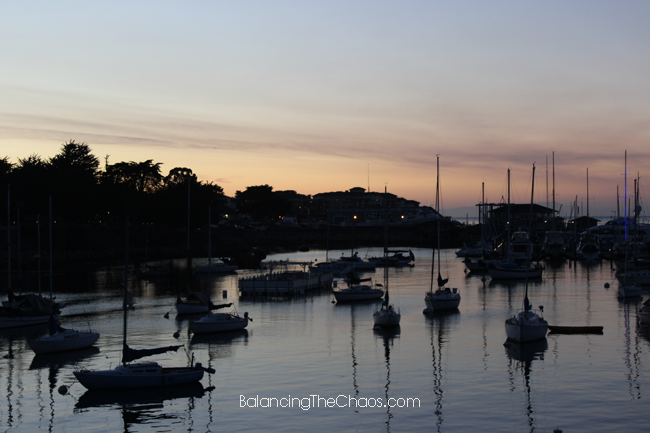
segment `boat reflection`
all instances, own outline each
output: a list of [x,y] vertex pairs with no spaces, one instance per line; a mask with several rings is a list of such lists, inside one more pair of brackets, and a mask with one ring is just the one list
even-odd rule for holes
[[244,345],[248,344],[249,331],[245,329],[230,331],[221,333],[205,334],[193,334],[189,343],[191,349],[207,349],[210,360],[224,358],[229,358],[234,356],[234,343],[239,344],[243,343]]
[[[203,397],[206,393],[210,393],[215,387],[204,388],[202,384],[198,382],[172,387],[131,389],[127,390],[114,389],[110,390],[88,390],[77,400],[73,412],[77,414],[94,411],[98,408],[106,407],[110,410],[117,409],[121,411],[123,423],[123,430],[127,432],[134,431],[136,426],[147,424],[158,423],[157,427],[167,431],[178,428],[183,419],[187,419],[190,424],[192,423],[192,412],[195,406],[194,399]],[[187,399],[188,404],[185,415],[171,414],[165,408],[165,402]]]
[[26,340],[29,339],[37,338],[44,335],[48,332],[48,323],[33,325],[24,327],[6,328],[0,329],[0,348],[3,340],[8,340],[10,341],[22,339]]
[[[384,354],[386,369],[386,384],[384,388],[384,394],[385,400],[387,403],[389,399],[390,379],[390,352],[391,348],[394,344],[394,339],[399,338],[400,336],[400,325],[390,328],[380,328],[373,331],[376,338],[382,342],[384,349]],[[387,404],[386,415],[387,413],[386,426],[386,431],[390,433],[390,422],[393,417],[390,411],[391,409]]]
[[531,433],[536,430],[535,420],[533,416],[534,412],[532,400],[532,396],[531,377],[533,361],[540,361],[544,359],[544,354],[548,347],[548,342],[546,338],[525,343],[514,343],[508,342],[504,345],[506,349],[506,354],[510,360],[508,367],[509,378],[512,392],[516,391],[515,378],[515,371],[520,370],[522,375],[525,398],[525,412],[529,428]]
[[430,340],[432,355],[433,379],[433,389],[436,420],[436,431],[442,431],[443,419],[444,391],[442,387],[443,382],[443,354],[448,338],[449,329],[452,323],[457,322],[460,318],[460,313],[457,309],[450,311],[444,311],[433,314],[425,314],[426,319],[430,328],[431,335]]
[[134,411],[155,408],[162,408],[165,401],[182,398],[201,398],[205,393],[213,390],[213,387],[206,388],[199,382],[195,382],[190,384],[170,387],[152,388],[128,389],[88,390],[78,398],[74,408],[75,412],[82,411],[91,408],[95,408],[105,406],[117,406]]

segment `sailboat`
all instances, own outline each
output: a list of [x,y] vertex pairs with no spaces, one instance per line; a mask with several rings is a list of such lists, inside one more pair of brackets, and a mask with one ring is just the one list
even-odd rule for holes
[[[642,290],[640,286],[635,283],[634,279],[630,278],[628,281],[628,274],[627,270],[629,248],[625,247],[625,254],[624,271],[622,275],[622,282],[620,277],[617,297],[620,299],[638,297],[642,296]],[[625,191],[627,191],[627,151],[625,154]],[[635,191],[635,206],[638,210],[638,202],[637,191]],[[626,216],[625,225],[626,223],[626,242],[627,240],[627,228],[628,220]],[[636,212],[635,210],[635,224],[636,222]]]
[[[181,299],[180,285],[177,294],[177,298],[175,306],[178,315],[186,315],[206,313],[210,312],[212,309],[221,308],[221,306],[217,306],[211,303],[209,296],[207,294],[200,292],[190,292],[185,300]],[[190,240],[190,215],[189,211],[190,205],[190,181],[188,177],[188,196],[187,229],[187,259],[188,281],[191,277]]]
[[[533,310],[528,297],[528,277],[526,277],[525,295],[523,302],[523,310],[516,315],[506,320],[505,325],[506,334],[508,339],[519,343],[523,343],[540,339],[545,338],[548,330],[548,323]],[[534,183],[535,167],[533,163],[533,168],[531,192],[531,216],[532,214],[534,195]],[[532,232],[532,217],[529,220],[529,232]],[[540,310],[543,308],[540,305]]]
[[12,289],[11,271],[11,250],[10,197],[10,188],[8,184],[7,191],[7,242],[8,252],[7,256],[8,298],[6,301],[2,301],[2,306],[0,309],[0,329],[13,328],[18,328],[36,325],[43,325],[48,323],[51,315],[58,317],[62,305],[44,297],[43,297],[39,290],[39,294],[15,294]]
[[[394,327],[399,326],[401,317],[399,310],[396,310],[394,306],[390,304],[389,298],[388,281],[387,283],[388,277],[386,277],[386,290],[384,298],[380,308],[373,313],[373,322],[376,327]],[[386,269],[384,273],[388,274],[388,269]]]
[[53,309],[53,292],[52,239],[52,221],[51,198],[50,196],[49,208],[50,206],[50,243],[49,260],[50,270],[49,274],[50,280],[50,304],[49,327],[49,334],[34,340],[28,340],[28,344],[36,355],[47,353],[57,352],[80,349],[88,347],[94,344],[98,339],[100,334],[96,332],[81,332],[76,330],[63,328],[56,322]]
[[191,330],[195,334],[201,334],[223,332],[242,330],[247,326],[249,321],[253,321],[246,311],[242,317],[236,311],[229,313],[212,313],[195,321],[191,321],[189,325]]
[[587,169],[587,230],[581,237],[576,253],[578,258],[588,261],[597,260],[600,256],[600,251],[598,235],[590,232],[589,227],[589,188],[588,167]]
[[[401,316],[400,312],[395,310],[394,306],[390,304],[389,297],[389,267],[384,267],[384,276],[385,296],[380,308],[373,313],[373,320],[375,327],[392,327],[399,326]],[[385,220],[384,235],[384,257],[386,257],[388,252],[387,240],[388,220],[386,216]],[[385,189],[385,195],[386,193],[386,187]]]
[[650,299],[644,301],[641,308],[639,309],[638,314],[638,319],[640,323],[646,324],[650,324]]
[[435,264],[435,251],[432,255],[431,286],[425,297],[425,303],[427,308],[424,312],[432,313],[441,310],[450,310],[457,309],[461,301],[461,297],[456,288],[450,289],[446,286],[448,279],[442,279],[440,268],[440,209],[440,203],[439,195],[440,191],[439,184],[439,156],[437,156],[437,180],[436,201],[437,223],[437,239],[438,261],[438,278],[437,276],[438,289],[433,291],[434,272]]
[[212,262],[212,254],[211,249],[212,241],[211,228],[212,230],[211,217],[211,204],[209,204],[208,232],[208,263],[203,265],[199,265],[195,266],[194,270],[196,273],[215,274],[227,273],[236,271],[239,266],[226,264],[222,262]]
[[[367,284],[360,284],[371,280],[370,278],[360,279],[356,276],[354,271],[357,266],[353,261],[350,261],[350,276],[348,280],[350,283],[349,287],[339,290],[334,290],[333,294],[337,302],[356,301],[366,301],[379,299],[384,295],[384,291],[382,289],[378,288],[379,284],[375,284],[375,287]],[[351,258],[357,257],[354,253],[354,231],[356,216],[354,216],[352,226],[352,241]]]
[[127,222],[127,239],[125,251],[125,278],[122,307],[123,313],[123,333],[122,364],[111,370],[98,370],[94,371],[83,369],[78,371],[74,371],[74,375],[81,384],[88,389],[104,389],[164,387],[188,384],[201,381],[206,371],[211,374],[215,372],[213,368],[205,368],[199,363],[194,363],[192,358],[192,364],[188,367],[163,367],[155,362],[149,362],[129,364],[129,362],[137,360],[144,357],[178,350],[182,346],[178,345],[151,349],[131,349],[127,344],[128,309],[127,304],[128,280],[128,219]]
[[[514,233],[511,239],[510,232],[510,169],[508,169],[508,207],[507,230],[507,261],[495,262],[488,263],[488,273],[493,280],[508,279],[517,279],[540,278],[543,270],[542,266],[538,264],[534,266],[530,264],[531,253],[530,242],[530,235],[524,231],[520,230]],[[513,254],[513,250],[512,245],[517,238],[524,239],[518,242],[520,248],[523,247],[520,254],[517,258]],[[531,219],[532,217],[532,208],[531,210]]]
[[151,279],[167,277],[169,276],[170,270],[168,265],[154,265],[149,263],[148,259],[149,241],[148,228],[146,232],[145,251],[144,268],[138,272],[137,277],[143,279]]

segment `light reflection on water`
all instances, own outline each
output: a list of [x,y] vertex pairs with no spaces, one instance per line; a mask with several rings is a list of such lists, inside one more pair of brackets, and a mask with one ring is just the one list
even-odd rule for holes
[[[218,373],[204,377],[201,386],[167,390],[101,394],[89,393],[74,380],[74,368],[113,368],[120,360],[122,322],[120,291],[124,273],[120,266],[96,269],[92,274],[56,283],[58,299],[67,303],[61,325],[102,333],[96,349],[40,358],[33,355],[25,341],[45,332],[44,328],[0,333],[0,389],[3,395],[0,410],[0,426],[5,430],[104,431],[109,427],[126,431],[309,430],[408,431],[419,429],[442,431],[551,431],[558,426],[566,432],[645,429],[643,400],[648,381],[649,330],[637,327],[636,313],[641,301],[619,302],[610,262],[548,264],[542,281],[529,283],[529,295],[534,306],[542,305],[550,325],[603,325],[604,335],[551,335],[534,345],[504,347],[504,320],[521,308],[525,282],[495,282],[465,273],[463,264],[450,250],[442,251],[443,276],[450,275],[450,285],[459,289],[463,298],[459,311],[431,317],[422,314],[425,292],[430,286],[431,251],[415,248],[416,266],[390,270],[391,301],[400,308],[403,323],[394,332],[372,331],[373,304],[333,304],[331,293],[320,293],[292,299],[237,298],[237,277],[256,274],[254,270],[193,280],[193,288],[211,291],[214,303],[231,302],[254,319],[246,331],[212,336],[194,336],[189,333],[189,318],[176,317],[172,308],[178,287],[188,288],[183,261],[175,261],[170,280],[135,281],[131,287],[137,306],[129,315],[129,344],[135,348],[183,343],[185,349],[154,358],[163,365],[185,365],[192,353],[197,361],[215,368]],[[318,407],[240,408],[240,396],[311,399],[312,394],[326,399],[342,396],[358,399],[419,398],[420,408]],[[325,259],[325,251],[274,255],[268,259],[304,261]],[[57,392],[62,384],[70,387],[66,396]],[[370,249],[366,255],[378,255],[381,251]],[[348,250],[328,253],[334,258]],[[371,276],[382,279],[381,270]]]

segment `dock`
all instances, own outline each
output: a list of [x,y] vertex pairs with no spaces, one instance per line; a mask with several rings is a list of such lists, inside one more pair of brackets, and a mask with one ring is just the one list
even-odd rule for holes
[[[299,265],[305,268],[311,263],[280,261],[263,263],[263,267],[268,266],[269,273],[258,276],[246,278],[239,278],[238,285],[241,295],[282,296],[292,296],[301,295],[322,290],[331,290],[334,276],[331,272],[315,273],[304,271],[291,271],[287,270],[289,265]],[[278,267],[284,267],[284,271],[277,272],[273,271]]]

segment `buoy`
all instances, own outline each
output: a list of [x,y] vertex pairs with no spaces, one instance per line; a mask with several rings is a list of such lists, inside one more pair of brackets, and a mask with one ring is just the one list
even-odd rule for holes
[[174,338],[178,339],[180,335],[181,334],[177,331],[173,334]]
[[164,316],[164,318],[168,319],[169,317],[169,312],[167,312]]
[[605,288],[609,288],[610,286],[610,284],[609,283],[605,283],[604,286]]
[[68,387],[64,385],[61,385],[58,389],[59,394],[62,395],[66,395],[68,392]]

